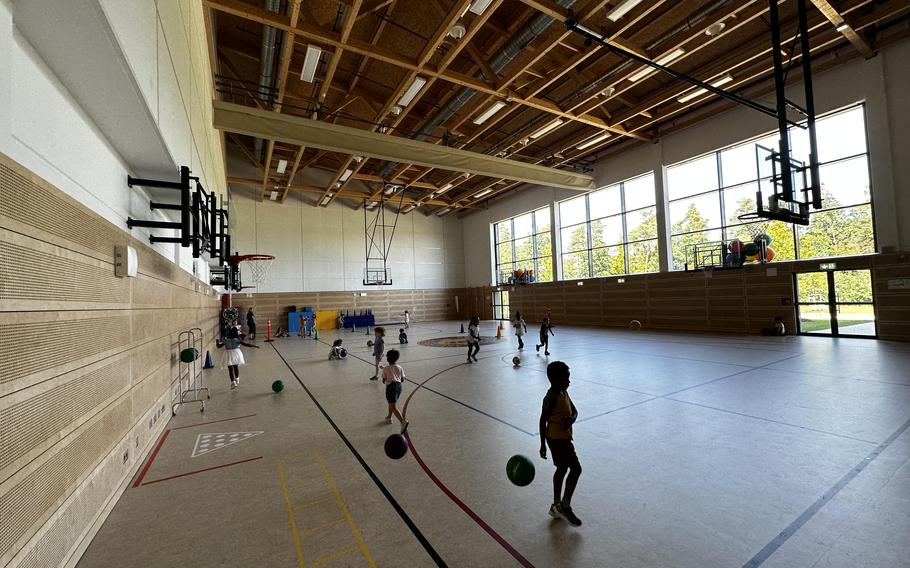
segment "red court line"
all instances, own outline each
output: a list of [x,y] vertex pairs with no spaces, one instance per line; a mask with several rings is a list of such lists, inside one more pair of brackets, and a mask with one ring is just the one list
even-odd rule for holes
[[136,488],[140,486],[146,474],[159,452],[171,430],[165,430],[155,447],[144,467],[141,470],[132,487]]
[[234,420],[246,418],[256,416],[256,414],[247,415],[230,418],[211,421],[198,423],[179,427],[173,428],[175,430],[190,428],[205,425]]
[[144,486],[187,476],[210,471],[228,467],[231,466],[254,461],[262,459],[263,455],[258,457],[250,458],[225,464],[178,474],[150,481],[142,484]]
[[[467,505],[462,501],[430,470],[414,447],[411,434],[407,432],[406,436],[408,440],[411,453],[421,468],[443,493],[460,508],[525,568],[534,568],[534,565],[488,524]],[[417,385],[407,398],[404,405],[402,414],[406,417],[409,403],[414,394],[429,381],[450,370],[464,365],[462,363],[440,371]]]

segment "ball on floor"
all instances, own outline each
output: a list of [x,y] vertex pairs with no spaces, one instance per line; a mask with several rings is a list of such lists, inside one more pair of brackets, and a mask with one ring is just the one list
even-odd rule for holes
[[632,320],[629,324],[629,329],[636,331],[640,330],[642,326],[641,322],[638,320]]
[[521,362],[521,360],[519,356],[514,356],[512,359],[513,366],[518,367],[520,366]]
[[530,459],[522,455],[514,455],[508,461],[506,467],[507,476],[512,483],[521,487],[529,485],[533,480],[535,476],[535,468]]
[[373,347],[374,343],[372,340],[368,340],[367,343],[367,347]]
[[284,388],[284,386],[283,381],[279,380],[276,380],[272,383],[271,387],[273,391],[277,393],[281,392]]
[[408,448],[408,443],[406,438],[400,434],[392,434],[385,440],[384,449],[387,456],[392,459],[400,459],[406,455]]

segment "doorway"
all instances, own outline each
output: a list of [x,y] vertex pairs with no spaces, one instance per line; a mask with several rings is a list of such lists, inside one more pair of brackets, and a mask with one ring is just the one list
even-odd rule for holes
[[495,289],[493,295],[494,319],[498,320],[507,321],[510,319],[509,303],[509,291],[502,289]]
[[799,334],[844,337],[862,337],[873,338],[877,336],[874,309],[871,270],[830,270],[795,274],[798,330]]

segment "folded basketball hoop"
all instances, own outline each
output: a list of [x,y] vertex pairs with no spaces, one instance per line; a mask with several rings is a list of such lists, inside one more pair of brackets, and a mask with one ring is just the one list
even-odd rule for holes
[[237,255],[232,258],[233,264],[238,266],[242,262],[246,262],[250,270],[249,281],[253,282],[257,286],[265,283],[267,279],[269,271],[273,261],[275,260],[275,256],[264,254],[252,254],[248,255]]

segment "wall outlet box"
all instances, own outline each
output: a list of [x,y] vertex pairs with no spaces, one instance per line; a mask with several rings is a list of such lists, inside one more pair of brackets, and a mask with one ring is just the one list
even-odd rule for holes
[[767,268],[766,271],[766,276],[769,277],[774,277],[778,276],[778,269],[775,267],[771,268]]
[[114,254],[115,274],[118,277],[136,277],[138,273],[138,256],[136,250],[130,246],[126,245],[116,245]]

